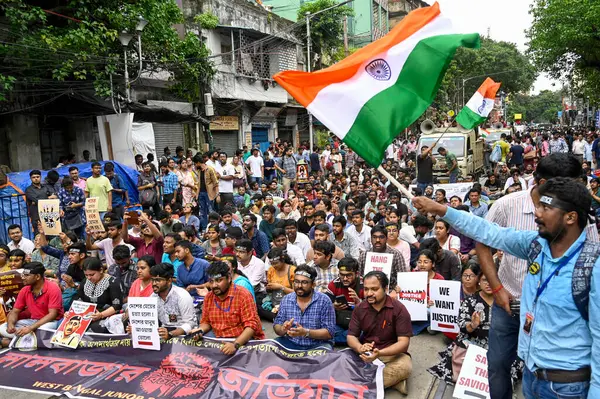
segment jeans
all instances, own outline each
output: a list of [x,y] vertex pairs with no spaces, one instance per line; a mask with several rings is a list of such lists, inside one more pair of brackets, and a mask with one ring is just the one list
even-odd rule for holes
[[459,171],[457,169],[456,171],[452,171],[449,176],[449,184],[456,183],[459,175]]
[[558,383],[539,379],[525,366],[523,377],[523,394],[526,399],[568,399],[586,399],[588,396],[588,392],[590,384],[589,381],[584,382],[562,383]]
[[261,181],[261,177],[257,177],[251,176],[250,179],[250,183],[257,182],[259,185],[260,187]]
[[433,186],[433,183],[427,183],[417,182],[417,188],[420,189],[422,194],[424,195],[425,190],[427,186]]
[[332,346],[329,342],[325,341],[306,347],[301,346],[288,339],[286,336],[276,338],[276,341],[283,345],[286,349],[295,350],[308,350],[320,348],[324,348],[328,350],[333,350]]
[[213,211],[212,203],[209,199],[207,192],[200,192],[198,199],[199,214],[200,224],[200,230],[201,232],[205,230],[208,224],[208,214]]
[[347,336],[348,330],[343,328],[338,325],[336,325],[335,330],[334,340],[335,344],[341,344],[346,345],[347,343]]
[[[39,320],[29,319],[18,320],[15,326],[17,330],[23,327],[29,326],[37,322]],[[0,336],[7,338],[14,338],[15,335],[7,332],[8,324],[4,322],[0,327]],[[47,329],[56,329],[58,326],[58,320],[54,320],[56,321],[49,322],[41,326]]]
[[488,361],[488,374],[490,394],[493,399],[512,399],[512,389],[510,369],[517,356],[518,337],[520,325],[518,316],[511,316],[494,303],[492,310],[487,357]]
[[220,197],[219,210],[224,210],[226,206],[232,207],[234,203],[233,197],[233,193],[219,193]]

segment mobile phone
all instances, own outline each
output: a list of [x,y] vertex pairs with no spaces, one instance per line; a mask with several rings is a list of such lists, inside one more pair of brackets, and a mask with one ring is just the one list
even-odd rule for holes
[[139,224],[139,215],[137,211],[130,211],[126,213],[129,215],[128,224],[136,225]]
[[336,302],[340,304],[348,304],[347,298],[343,295],[338,295],[337,297],[336,295],[335,302]]
[[198,337],[202,338],[203,336],[202,332],[199,329],[198,331],[188,334],[184,337],[187,339],[193,339],[197,337]]

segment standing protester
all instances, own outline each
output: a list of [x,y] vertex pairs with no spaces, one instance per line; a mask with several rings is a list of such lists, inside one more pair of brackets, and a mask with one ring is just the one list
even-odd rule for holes
[[111,161],[104,164],[104,174],[109,181],[112,187],[112,212],[116,214],[120,221],[122,220],[124,215],[125,207],[130,205],[129,193],[121,176],[114,171],[114,165]]
[[421,154],[418,156],[416,161],[417,165],[417,186],[423,193],[426,187],[433,184],[433,167],[436,163],[436,159],[432,156],[432,152],[436,145],[435,143],[430,147],[424,145],[421,149]]
[[85,189],[86,198],[91,198],[98,197],[98,209],[100,213],[100,218],[102,219],[105,213],[112,211],[112,186],[108,178],[101,175],[102,166],[98,161],[91,164],[92,172],[92,176],[87,179],[86,190]]
[[159,202],[160,194],[156,174],[152,170],[150,162],[144,162],[142,165],[143,169],[138,178],[137,184],[139,193],[140,202],[144,210],[151,209],[153,210],[154,215],[158,215],[160,208]]
[[72,166],[68,169],[69,171],[69,175],[73,181],[74,186],[78,187],[83,191],[85,191],[86,185],[86,180],[80,177],[79,174],[79,170],[76,166]]
[[208,223],[208,214],[213,211],[212,203],[216,198],[218,194],[218,180],[215,171],[206,165],[204,159],[201,154],[196,154],[193,159],[198,177],[199,185],[198,204],[199,208],[200,224],[200,230],[203,231],[206,227]]
[[280,163],[276,166],[277,170],[281,172],[283,176],[283,191],[287,198],[287,192],[289,191],[292,181],[296,179],[296,168],[297,162],[293,155],[293,151],[291,147],[286,149],[284,154],[281,159]]
[[260,185],[264,177],[264,163],[263,159],[259,155],[259,150],[255,148],[252,149],[252,154],[244,163],[248,166],[248,170],[250,174],[250,182],[256,182]]
[[85,194],[81,188],[74,186],[72,179],[69,177],[64,177],[62,183],[62,187],[58,194],[60,202],[61,217],[65,228],[76,233],[78,237],[82,237],[84,232],[84,227],[86,223],[84,208],[85,204]]
[[443,156],[444,156],[446,164],[447,169],[449,174],[449,183],[452,184],[457,182],[458,177],[460,173],[460,169],[458,167],[457,160],[455,155],[441,146],[438,150],[438,153]]
[[57,198],[54,189],[49,186],[41,184],[41,172],[38,170],[32,170],[29,174],[31,182],[31,185],[26,188],[25,193],[29,215],[31,219],[34,230],[34,233],[37,233],[37,222],[39,221],[38,200]]
[[216,163],[214,168],[219,182],[219,193],[217,199],[219,205],[219,209],[222,210],[227,206],[233,206],[233,199],[234,186],[233,182],[236,173],[235,169],[232,165],[227,163],[227,154],[224,152],[220,152],[218,161]]
[[[167,204],[174,204],[178,201],[177,195],[179,187],[179,181],[177,176],[174,172],[169,170],[168,163],[164,162],[160,164],[160,170],[162,174],[163,198],[163,206]],[[155,214],[158,215],[158,213]]]

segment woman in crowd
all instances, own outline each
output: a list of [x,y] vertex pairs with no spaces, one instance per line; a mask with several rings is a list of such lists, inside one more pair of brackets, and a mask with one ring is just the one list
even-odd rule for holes
[[210,224],[207,229],[207,239],[201,246],[205,249],[206,253],[206,260],[211,261],[215,260],[215,258],[219,258],[222,254],[222,250],[226,247],[225,241],[219,237],[220,230],[219,226],[215,224]]
[[[242,287],[250,292],[256,302],[255,294],[254,289],[250,281],[245,274],[238,269],[238,265],[237,258],[233,255],[224,255],[219,259],[229,265],[233,283],[238,286]],[[199,289],[198,292],[199,295],[204,295],[208,291],[205,289]]]
[[185,203],[183,206],[183,215],[179,219],[183,226],[193,226],[198,232],[200,228],[200,221],[198,217],[192,214],[193,208],[193,203]]
[[267,272],[267,284],[266,288],[268,293],[260,307],[262,307],[262,311],[259,312],[261,316],[267,320],[272,321],[276,315],[282,298],[286,295],[293,292],[294,272],[296,268],[293,263],[286,250],[275,246],[267,255],[269,259],[271,266]]
[[449,202],[447,198],[446,197],[446,191],[443,189],[437,189],[435,192],[435,197],[434,199],[437,203],[445,205],[448,205]]
[[[45,268],[47,273],[51,275],[55,275],[58,273],[59,259],[50,255],[46,253],[42,247],[42,241],[41,234],[37,234],[34,239],[35,248],[31,255],[31,262],[39,262],[43,264]],[[44,243],[45,245],[45,238]]]
[[[491,307],[493,303],[493,297],[492,290],[486,278],[482,273],[477,276],[479,292],[465,298],[460,307],[458,321],[460,332],[455,341],[444,351],[440,353],[441,359],[439,363],[427,370],[436,377],[449,383],[456,382],[466,354],[468,344],[472,344],[487,349],[489,332],[490,327]],[[512,381],[514,386],[522,369],[522,362],[517,360],[513,364],[511,368]]]
[[198,186],[196,181],[194,177],[196,175],[192,172],[190,163],[187,159],[183,158],[178,161],[179,167],[176,173],[178,177],[178,181],[182,188],[181,192],[182,194],[182,198],[181,202],[184,204],[192,204],[192,208],[196,206],[196,199],[198,195]]
[[101,262],[98,258],[86,258],[83,263],[84,274],[86,279],[80,286],[78,292],[74,299],[96,304],[96,311],[91,316],[92,322],[89,327],[91,331],[99,333],[108,333],[107,324],[105,320],[119,312],[121,310],[123,302],[123,294],[121,290],[119,281],[105,272]]
[[298,200],[294,199],[293,201],[287,200],[282,201],[279,206],[281,211],[278,215],[278,218],[282,220],[293,219],[297,221],[299,220],[301,216],[298,210]]
[[145,255],[140,257],[137,263],[137,278],[132,284],[128,296],[131,297],[149,297],[153,292],[151,281],[150,269],[156,264],[154,257],[151,255]]
[[479,285],[479,277],[481,273],[481,269],[479,264],[475,260],[471,260],[462,268],[461,281],[461,290],[460,294],[461,302],[465,299],[477,293],[480,288]]
[[234,188],[239,189],[242,184],[246,185],[247,179],[246,170],[240,161],[240,157],[237,155],[232,158],[232,165],[235,169],[234,180]]
[[[444,277],[435,271],[435,268],[437,260],[437,256],[431,250],[425,249],[420,251],[416,263],[417,267],[412,271],[417,272],[427,272],[427,304],[428,308],[432,305],[432,301],[429,298],[429,292],[430,282],[432,279],[437,280],[444,280]],[[429,313],[428,315],[428,320],[424,321],[416,321],[412,323],[413,331],[413,335],[417,335],[430,326]]]
[[332,148],[332,153],[330,157],[330,160],[333,164],[333,172],[336,173],[342,173],[342,157],[337,148]]
[[390,223],[392,222],[384,224],[388,233],[387,245],[398,250],[401,253],[406,265],[410,265],[411,253],[410,245],[406,241],[399,239],[399,234],[400,228],[398,223]]
[[453,252],[458,255],[460,252],[460,238],[449,233],[450,226],[445,220],[439,219],[435,221],[434,230],[435,236],[439,243],[442,249],[449,250]]

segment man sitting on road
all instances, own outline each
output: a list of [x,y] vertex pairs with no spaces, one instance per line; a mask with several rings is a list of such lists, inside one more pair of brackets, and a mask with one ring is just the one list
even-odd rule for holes
[[337,267],[339,271],[338,277],[329,283],[326,293],[333,302],[336,313],[336,328],[335,343],[346,344],[347,340],[346,337],[353,310],[364,298],[364,294],[362,278],[358,274],[359,265],[356,259],[349,257],[345,257],[338,263]]
[[[409,265],[405,264],[404,258],[399,251],[387,245],[387,235],[388,233],[385,227],[379,226],[374,226],[371,231],[372,252],[393,254],[390,282],[390,287],[396,287],[397,274],[400,272],[409,272],[410,270]],[[367,252],[362,252],[358,260],[360,269],[360,275],[364,274]]]
[[185,289],[193,296],[198,296],[197,289],[205,288],[207,281],[206,271],[210,264],[204,259],[195,258],[192,254],[192,242],[181,240],[175,244],[175,255],[183,264],[179,265],[177,276],[176,285]]
[[275,333],[279,336],[276,340],[288,349],[297,350],[305,350],[323,347],[331,350],[335,331],[335,312],[332,302],[325,294],[315,291],[315,281],[317,274],[315,268],[305,265],[300,265],[295,269],[294,292],[283,297],[273,326]]
[[329,241],[316,241],[314,245],[314,258],[313,262],[317,276],[315,282],[315,288],[318,292],[327,293],[327,289],[330,282],[332,282],[338,275],[338,271],[337,262],[334,262],[333,255],[337,247]]

